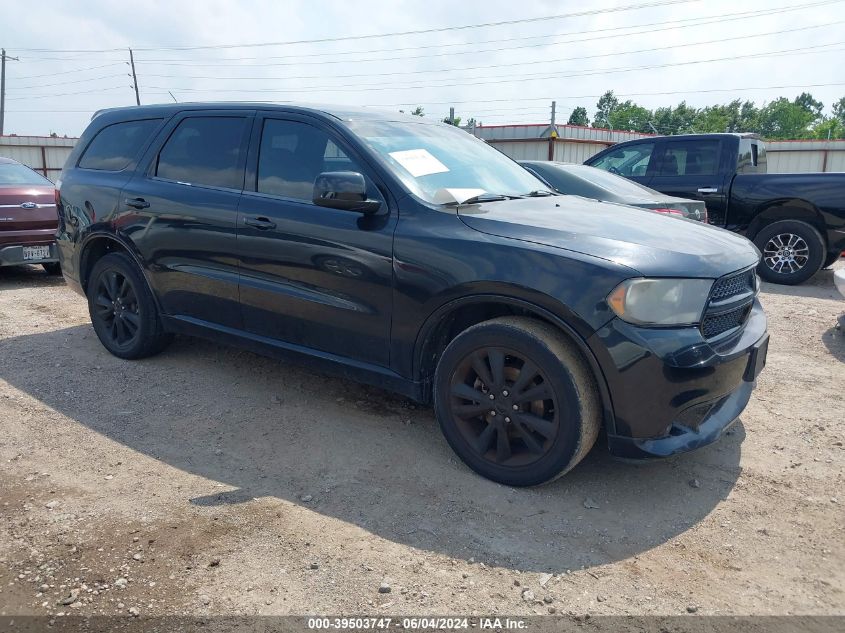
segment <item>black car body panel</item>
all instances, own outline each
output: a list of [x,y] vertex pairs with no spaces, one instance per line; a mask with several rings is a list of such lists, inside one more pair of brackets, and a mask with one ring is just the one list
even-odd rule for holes
[[[615,144],[585,161],[586,165],[613,170],[640,183],[669,195],[701,200],[706,203],[711,223],[740,233],[752,239],[765,227],[779,220],[800,220],[812,225],[824,237],[827,262],[845,249],[845,173],[814,173],[766,174],[765,144],[754,134],[697,134],[650,138]],[[614,153],[631,152],[640,146],[654,147],[644,173],[636,175],[625,173],[625,166],[615,167],[611,159]],[[677,156],[711,155],[711,149],[716,152],[709,162],[678,164]],[[672,165],[666,165],[667,157],[673,157]]]
[[[84,294],[93,260],[115,249],[130,253],[150,286],[166,329],[239,345],[264,354],[302,360],[317,368],[388,388],[425,402],[431,399],[431,381],[446,327],[501,314],[529,315],[553,323],[569,336],[587,360],[601,394],[604,426],[620,454],[665,455],[717,439],[717,431],[685,427],[687,443],[663,444],[650,449],[641,440],[665,440],[688,408],[740,393],[713,424],[721,431],[739,415],[756,373],[747,371],[754,345],[766,336],[765,318],[757,303],[746,325],[719,341],[707,340],[699,327],[643,328],[624,323],[610,309],[606,296],[623,280],[645,276],[716,279],[756,265],[759,256],[748,240],[718,229],[633,208],[566,196],[436,206],[417,197],[346,124],[349,119],[386,118],[370,112],[246,104],[176,104],[109,110],[96,115],[65,165],[60,182],[59,248],[65,279]],[[260,168],[257,142],[265,120],[301,121],[329,135],[332,142],[360,167],[381,205],[373,214],[326,208],[256,191]],[[206,187],[156,175],[163,148],[187,116],[243,118],[243,142],[231,151],[242,186]],[[114,123],[150,119],[150,134],[121,168],[109,171],[82,168],[79,161],[98,133]],[[655,394],[655,409],[645,411],[643,393]]]

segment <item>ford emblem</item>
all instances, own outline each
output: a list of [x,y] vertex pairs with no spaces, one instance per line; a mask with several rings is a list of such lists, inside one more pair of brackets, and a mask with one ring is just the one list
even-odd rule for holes
[[37,207],[37,204],[33,202],[25,202],[21,204],[20,203],[20,207],[26,209],[32,209]]

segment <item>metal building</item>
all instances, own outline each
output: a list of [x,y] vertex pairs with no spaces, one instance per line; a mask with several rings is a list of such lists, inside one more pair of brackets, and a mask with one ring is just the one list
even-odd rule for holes
[[16,160],[32,168],[53,181],[58,177],[66,159],[78,138],[4,135],[0,137],[0,156]]

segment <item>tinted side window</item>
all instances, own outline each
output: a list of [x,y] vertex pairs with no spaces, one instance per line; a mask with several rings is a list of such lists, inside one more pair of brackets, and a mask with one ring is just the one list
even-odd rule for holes
[[115,171],[123,170],[136,158],[142,146],[159,124],[161,118],[118,123],[105,127],[100,131],[86,149],[78,164],[79,168]]
[[657,176],[694,176],[698,175],[707,176],[716,175],[718,171],[720,148],[720,142],[716,140],[701,140],[699,141],[686,141],[682,143],[667,143],[665,151],[659,166]]
[[257,191],[311,202],[314,182],[320,173],[326,171],[362,171],[322,130],[302,122],[267,119],[264,123],[259,151],[257,175]]
[[155,175],[161,178],[197,185],[204,185],[240,189],[243,181],[241,155],[247,119],[242,117],[188,117],[180,123],[162,148],[158,158]]
[[645,176],[654,147],[654,143],[641,143],[619,148],[610,152],[597,161],[590,164],[594,167],[620,175],[628,177],[635,176]]

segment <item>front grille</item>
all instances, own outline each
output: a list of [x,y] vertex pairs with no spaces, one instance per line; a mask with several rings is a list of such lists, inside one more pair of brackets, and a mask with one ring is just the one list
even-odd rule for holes
[[714,283],[701,326],[701,332],[706,339],[712,339],[744,325],[750,315],[756,291],[756,279],[755,268],[746,270],[720,278]]
[[749,315],[751,310],[751,305],[746,305],[722,314],[705,317],[702,323],[702,332],[705,338],[711,338],[740,326],[745,322]]
[[717,280],[714,285],[711,294],[711,302],[723,300],[749,291],[753,292],[755,288],[755,272],[753,268],[740,273],[724,277]]

